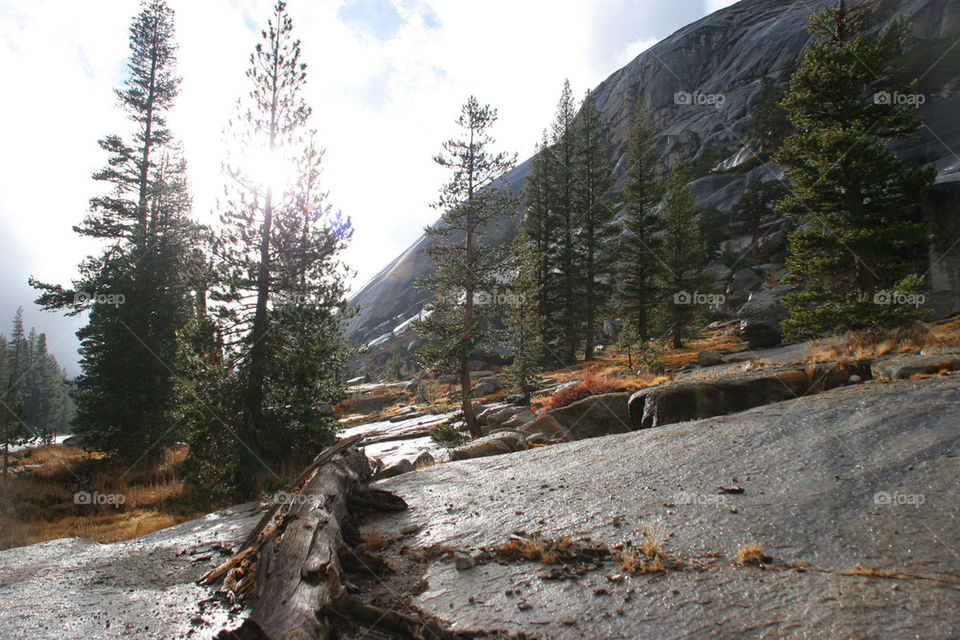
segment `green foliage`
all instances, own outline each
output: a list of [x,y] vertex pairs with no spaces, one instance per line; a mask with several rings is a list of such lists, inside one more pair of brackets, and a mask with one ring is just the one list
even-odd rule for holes
[[489,147],[495,142],[488,132],[497,119],[497,112],[488,105],[481,106],[472,95],[463,106],[457,122],[462,138],[449,140],[443,144],[444,152],[434,158],[437,163],[451,172],[451,179],[442,187],[436,207],[443,212],[438,225],[425,228],[426,237],[438,240],[427,247],[426,252],[433,262],[433,271],[416,283],[419,289],[430,291],[434,297],[426,307],[427,317],[414,324],[426,344],[419,352],[424,368],[448,369],[456,367],[461,379],[461,403],[468,428],[475,437],[479,435],[469,393],[469,353],[487,338],[484,327],[478,320],[477,297],[496,294],[498,286],[496,275],[505,248],[481,242],[482,236],[490,230],[496,219],[513,213],[515,204],[508,185],[497,180],[513,166],[515,159],[502,152],[493,154]]
[[903,323],[915,317],[915,310],[878,302],[875,296],[892,288],[915,268],[910,263],[923,253],[928,239],[920,205],[921,195],[933,182],[935,168],[907,168],[889,148],[889,143],[909,136],[923,127],[913,105],[890,98],[915,94],[917,84],[896,86],[876,82],[876,74],[888,70],[911,26],[907,18],[896,19],[880,35],[860,34],[870,4],[862,4],[849,9],[844,3],[813,13],[807,28],[819,37],[805,53],[782,104],[796,130],[776,155],[794,189],[779,203],[777,211],[794,219],[799,227],[790,234],[787,264],[791,280],[804,287],[782,300],[789,313],[783,325],[788,339],[797,340],[824,332]]
[[417,403],[428,405],[431,405],[436,402],[440,395],[438,390],[436,384],[425,380],[420,380],[417,385],[416,395],[415,398]]
[[330,407],[344,396],[347,351],[343,325],[347,317],[345,267],[339,257],[352,233],[350,221],[328,205],[320,183],[323,153],[315,141],[315,131],[309,128],[311,110],[303,98],[307,72],[285,3],[278,1],[249,62],[250,91],[229,131],[235,144],[224,166],[227,177],[224,199],[219,202],[221,226],[211,238],[210,308],[194,329],[199,333],[187,341],[207,355],[194,365],[187,378],[205,392],[203,396],[217,408],[215,424],[197,405],[184,407],[190,434],[192,482],[198,486],[213,476],[217,490],[244,499],[253,496],[258,476],[275,479],[282,464],[306,462],[331,440],[337,423]]
[[652,130],[642,104],[638,102],[635,109],[634,124],[629,137],[626,182],[622,193],[623,203],[623,227],[619,248],[619,270],[617,295],[626,324],[633,324],[638,338],[646,340],[650,333],[650,309],[657,306],[659,292],[654,278],[660,268],[659,255],[662,245],[663,220],[656,209],[663,194],[663,184],[660,178],[661,168]]
[[732,210],[734,225],[739,231],[751,234],[751,246],[756,249],[758,242],[761,223],[764,217],[773,213],[773,205],[787,193],[786,188],[780,180],[761,181],[757,178],[751,178],[747,183],[743,192]]
[[709,275],[702,270],[705,254],[694,208],[694,202],[689,190],[686,168],[678,161],[671,168],[666,181],[663,211],[664,236],[660,257],[659,287],[661,292],[661,303],[665,308],[666,332],[672,334],[672,343],[675,348],[681,347],[683,339],[688,335],[690,328],[700,317],[703,305],[698,296],[704,296],[709,285]]
[[163,0],[144,3],[130,30],[129,74],[116,96],[135,129],[131,141],[111,134],[98,142],[108,155],[107,164],[92,177],[107,187],[106,194],[92,198],[90,212],[74,230],[82,236],[100,241],[104,248],[100,254],[87,257],[79,266],[80,276],[69,289],[32,280],[31,284],[43,292],[37,302],[47,310],[65,310],[72,316],[89,310],[88,323],[79,331],[82,374],[77,381],[75,430],[104,451],[117,453],[129,462],[157,459],[179,436],[167,415],[174,400],[172,373],[176,351],[176,333],[193,314],[191,295],[199,230],[189,217],[191,202],[187,189],[185,164],[165,121],[178,91],[173,13]]
[[518,390],[522,403],[529,404],[532,393],[536,390],[544,354],[543,343],[543,327],[545,320],[539,309],[540,287],[537,277],[537,272],[540,259],[536,246],[530,239],[525,230],[521,229],[513,243],[509,265],[510,279],[506,288],[504,320],[506,325],[503,335],[502,342],[508,355],[513,356],[513,362],[505,368],[505,378],[508,384]]
[[747,127],[748,138],[756,152],[764,157],[775,151],[781,147],[785,138],[793,132],[792,126],[787,118],[787,114],[780,104],[785,92],[785,87],[776,85],[770,78],[764,75],[761,79],[761,87],[758,100],[751,111],[750,117]]
[[545,283],[547,306],[542,313],[551,320],[550,354],[558,363],[567,365],[575,363],[581,329],[578,283],[578,244],[579,218],[576,199],[577,181],[576,169],[577,157],[576,108],[570,84],[566,80],[556,111],[555,119],[551,127],[551,146],[546,157],[547,181],[550,191],[547,225],[555,230],[554,246],[548,248],[553,268]]
[[436,427],[430,434],[431,438],[436,442],[452,446],[456,446],[463,443],[465,439],[458,430],[448,423],[444,423]]
[[8,385],[12,391],[10,398],[4,401],[9,407],[20,406],[23,412],[22,423],[18,423],[28,437],[48,438],[57,433],[69,433],[76,409],[71,397],[72,385],[53,355],[48,352],[46,335],[32,329],[25,336],[22,315],[22,309],[18,309],[13,322],[13,331],[10,341],[0,333],[0,385]]
[[387,360],[380,369],[381,375],[388,380],[401,380],[414,373],[411,366],[402,350],[397,349],[392,352]]
[[578,254],[575,269],[583,327],[584,356],[586,360],[592,360],[596,338],[598,319],[610,299],[616,255],[614,248],[618,230],[613,223],[615,212],[611,190],[615,181],[615,177],[607,160],[600,116],[592,98],[588,95],[584,100],[577,118],[575,131],[576,159],[574,170],[574,205],[578,213],[577,224],[579,231]]

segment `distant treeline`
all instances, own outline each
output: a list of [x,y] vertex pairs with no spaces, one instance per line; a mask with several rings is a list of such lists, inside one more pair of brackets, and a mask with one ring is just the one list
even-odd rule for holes
[[76,412],[74,403],[71,397],[72,384],[54,356],[48,352],[46,335],[31,328],[29,332],[25,332],[22,315],[22,309],[18,309],[14,318],[11,336],[0,334],[0,380],[6,388],[11,390],[12,410],[22,406],[20,427],[28,438],[70,432],[70,425]]

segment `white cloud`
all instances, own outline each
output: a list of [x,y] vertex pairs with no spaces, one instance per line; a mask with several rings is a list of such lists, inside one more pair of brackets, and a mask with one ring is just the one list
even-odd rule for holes
[[658,38],[642,38],[627,44],[617,58],[617,63],[619,67],[625,66],[639,55],[658,42]]
[[705,0],[706,4],[707,14],[712,13],[726,7],[736,3],[739,0]]

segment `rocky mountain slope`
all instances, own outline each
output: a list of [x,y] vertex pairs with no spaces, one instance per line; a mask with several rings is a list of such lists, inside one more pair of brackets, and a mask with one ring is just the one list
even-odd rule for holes
[[[763,81],[782,86],[811,37],[804,29],[809,13],[828,1],[796,2],[792,0],[743,0],[675,32],[608,78],[592,91],[603,120],[610,162],[621,175],[625,164],[626,143],[635,102],[640,96],[649,110],[665,163],[679,157],[701,166],[719,166],[722,170],[695,179],[691,185],[699,210],[711,205],[726,213],[736,201],[750,177],[772,180],[780,174],[775,166],[753,160],[746,141],[749,117],[762,98]],[[906,0],[881,3],[888,20],[905,13],[913,14],[914,26],[907,57],[912,75],[918,78],[926,100],[919,110],[928,127],[897,150],[908,162],[935,163],[939,170],[938,183],[928,202],[937,237],[930,280],[934,291],[941,291],[938,314],[958,312],[956,291],[960,291],[960,260],[946,253],[959,233],[953,220],[960,189],[960,158],[952,149],[960,149],[960,129],[954,120],[960,104],[960,47],[953,46],[960,35],[960,3],[955,0]],[[414,290],[412,280],[430,267],[423,250],[431,240],[421,237],[351,298],[361,311],[350,325],[350,338],[357,343],[388,339],[396,329],[419,312],[425,297]],[[514,215],[486,240],[501,243],[513,237],[520,220]],[[528,160],[503,177],[516,190],[520,189],[529,170]],[[708,100],[702,96],[723,96],[721,105],[696,103]],[[677,104],[676,94],[692,96],[687,104]],[[775,221],[766,228],[772,236],[778,229]]]

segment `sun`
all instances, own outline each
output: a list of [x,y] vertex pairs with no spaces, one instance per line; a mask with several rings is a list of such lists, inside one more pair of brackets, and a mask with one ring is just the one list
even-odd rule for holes
[[292,162],[281,149],[270,149],[266,147],[261,147],[249,150],[245,153],[243,162],[238,168],[243,174],[266,190],[270,189],[275,193],[281,191],[289,185],[293,171]]

